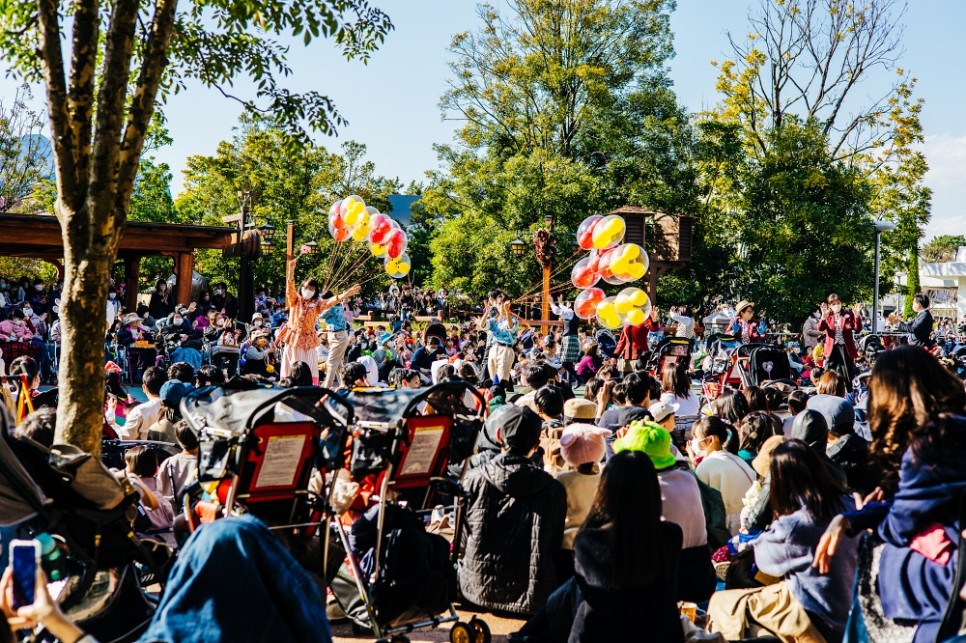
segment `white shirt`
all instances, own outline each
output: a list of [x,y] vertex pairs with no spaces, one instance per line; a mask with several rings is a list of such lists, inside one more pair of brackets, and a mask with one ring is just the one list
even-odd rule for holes
[[681,315],[680,315],[672,311],[669,315],[671,319],[677,322],[676,337],[690,338],[694,338],[694,322],[693,318]]
[[571,308],[564,306],[559,306],[551,302],[551,311],[561,319],[565,321],[568,321],[573,318],[575,313]]
[[722,449],[714,452],[705,457],[698,466],[696,470],[697,477],[704,483],[720,492],[725,507],[727,528],[733,535],[739,532],[740,526],[740,514],[743,507],[743,499],[747,491],[756,479],[757,475],[746,462],[736,455]]
[[135,407],[131,411],[127,416],[125,424],[117,428],[119,437],[124,440],[143,440],[147,439],[148,429],[159,420],[161,402],[160,398],[150,398],[148,401]]
[[677,524],[682,529],[683,535],[682,549],[686,549],[707,544],[707,529],[699,487],[694,474],[678,467],[657,472],[662,494],[663,520]]
[[678,417],[690,417],[699,415],[700,409],[700,400],[693,392],[689,391],[686,398],[679,397],[669,392],[661,393],[660,401],[668,405],[678,403],[679,407],[675,414]]

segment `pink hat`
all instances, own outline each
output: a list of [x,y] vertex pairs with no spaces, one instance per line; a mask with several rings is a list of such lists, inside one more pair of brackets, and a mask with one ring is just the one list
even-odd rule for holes
[[584,464],[601,462],[605,453],[605,447],[604,436],[610,434],[610,431],[588,424],[576,423],[566,427],[560,438],[561,455],[566,462],[572,466],[577,467]]

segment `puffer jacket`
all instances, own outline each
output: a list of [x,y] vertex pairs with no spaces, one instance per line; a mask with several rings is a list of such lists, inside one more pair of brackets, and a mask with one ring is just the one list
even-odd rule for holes
[[462,595],[471,602],[486,608],[523,614],[532,614],[541,608],[558,583],[552,557],[561,547],[567,507],[565,489],[551,475],[535,467],[529,459],[518,455],[504,453],[467,474],[464,485],[468,495],[465,528],[463,534],[463,558],[459,572],[459,582]]

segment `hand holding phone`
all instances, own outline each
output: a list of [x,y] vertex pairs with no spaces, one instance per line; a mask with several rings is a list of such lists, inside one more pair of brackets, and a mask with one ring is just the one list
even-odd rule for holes
[[12,605],[14,609],[33,604],[35,600],[36,577],[40,559],[40,543],[35,540],[18,540],[11,541],[10,548],[10,558],[13,571],[13,600]]

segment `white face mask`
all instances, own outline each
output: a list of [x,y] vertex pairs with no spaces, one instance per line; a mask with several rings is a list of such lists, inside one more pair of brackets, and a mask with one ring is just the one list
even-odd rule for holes
[[28,307],[24,307],[23,310],[24,315],[28,317],[32,315],[32,309]]
[[216,321],[216,326],[219,327],[219,328],[224,326],[225,325],[225,321],[222,319],[220,319]]
[[219,287],[219,289],[215,289],[214,293],[217,297],[218,296],[222,295],[222,291]]
[[252,322],[252,325],[257,328],[257,327],[261,327],[263,324],[262,320],[256,320]]
[[704,457],[706,454],[705,450],[701,449],[700,445],[704,440],[696,438],[693,438],[690,443],[690,447],[692,454],[696,457]]
[[173,325],[178,326],[182,325],[184,321],[185,320],[181,317],[174,317],[172,321],[173,321]]
[[303,299],[312,299],[315,294],[315,290],[308,288],[302,288],[300,292]]
[[116,297],[116,293],[110,293],[108,294],[109,300],[114,300]]
[[842,308],[841,304],[835,304],[831,306],[831,309],[834,314],[838,314],[840,313]]

